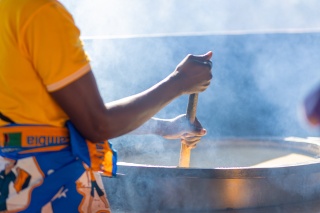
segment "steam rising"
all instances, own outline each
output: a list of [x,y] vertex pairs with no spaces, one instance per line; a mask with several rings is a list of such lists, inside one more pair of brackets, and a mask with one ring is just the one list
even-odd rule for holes
[[[140,92],[144,90],[166,77],[187,54],[202,54],[210,50],[214,51],[213,62],[213,81],[209,89],[199,95],[197,116],[208,131],[206,139],[222,137],[257,137],[266,136],[279,137],[294,136],[299,137],[320,136],[319,129],[311,129],[299,113],[303,98],[315,85],[320,83],[320,12],[320,1],[312,0],[263,1],[243,0],[238,1],[224,0],[200,0],[194,1],[176,0],[172,1],[160,0],[133,0],[111,1],[106,0],[78,1],[63,0],[62,2],[72,13],[85,41],[85,47],[92,60],[92,66],[104,101],[110,101]],[[175,142],[163,140],[155,136],[122,136],[112,141],[118,150],[126,149],[128,155],[134,155],[137,150],[142,153],[146,147],[151,146],[159,153],[166,153],[169,144]],[[177,99],[156,115],[163,118],[170,118],[186,112],[187,95]],[[172,156],[165,155],[163,161],[171,160]],[[160,143],[148,143],[156,140]]]
[[82,0],[63,0],[63,2],[75,17],[76,21],[81,29],[84,36],[96,36],[101,35],[105,36],[118,35],[147,34],[169,33],[233,31],[256,30],[298,29],[315,28],[320,28],[320,13],[319,15],[320,2],[316,0],[288,0],[284,1],[270,0],[266,1],[262,0],[241,0],[237,1],[227,0],[199,0],[195,1],[175,0],[171,1],[167,0],[123,0],[119,1],[103,0],[93,0],[89,2]]
[[[201,54],[213,49],[213,70],[214,78],[211,87],[199,96],[197,117],[208,130],[208,137],[235,136],[319,136],[318,131],[310,128],[298,114],[301,103],[306,94],[320,80],[319,71],[320,54],[318,48],[320,40],[317,30],[320,26],[320,14],[316,12],[320,5],[319,1],[288,1],[284,2],[272,1],[205,1],[187,2],[178,0],[172,1],[128,0],[126,1],[62,1],[74,16],[85,42],[85,47],[92,60],[93,71],[96,75],[101,93],[105,101],[110,101],[142,91],[167,76],[188,53]],[[185,112],[188,98],[184,96],[174,101],[156,116],[169,118]],[[136,140],[130,137],[130,141]]]
[[[309,128],[297,112],[305,95],[319,80],[319,52],[316,46],[320,44],[317,31],[320,27],[320,15],[317,10],[320,6],[320,2],[315,0],[311,1],[294,0],[282,2],[276,1],[230,1],[206,0],[186,2],[181,0],[169,1],[132,0],[114,1],[97,0],[92,2],[82,1],[61,1],[72,13],[85,41],[85,47],[91,58],[93,69],[97,77],[100,90],[105,101],[110,101],[139,92],[151,86],[169,74],[187,53],[199,54],[214,50],[214,79],[210,88],[200,95],[197,115],[209,132],[209,137],[224,136],[318,136],[318,131]],[[159,117],[172,117],[185,112],[188,97],[181,97],[159,113]]]

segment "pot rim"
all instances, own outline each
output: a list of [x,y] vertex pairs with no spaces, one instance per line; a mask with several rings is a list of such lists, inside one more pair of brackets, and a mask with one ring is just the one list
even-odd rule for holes
[[296,149],[306,152],[316,153],[317,158],[301,163],[288,164],[270,167],[229,167],[207,168],[183,168],[175,166],[161,166],[120,162],[118,162],[118,171],[117,176],[120,177],[124,175],[128,176],[135,175],[153,177],[155,176],[165,178],[171,177],[178,178],[204,178],[227,179],[245,179],[252,178],[250,179],[265,178],[281,178],[281,176],[297,175],[300,176],[307,176],[313,173],[320,172],[320,159],[318,155],[320,156],[320,138],[314,137],[307,138],[291,137],[282,138],[276,137],[233,137],[219,138],[219,140],[223,141],[227,140],[232,142],[237,141],[259,142],[266,141],[270,144],[275,143],[291,144]]

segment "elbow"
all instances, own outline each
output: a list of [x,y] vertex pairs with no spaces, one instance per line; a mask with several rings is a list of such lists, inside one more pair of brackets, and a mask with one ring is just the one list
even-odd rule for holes
[[124,123],[115,121],[108,117],[100,116],[102,117],[97,118],[89,125],[87,125],[80,131],[86,139],[94,143],[97,143],[103,141],[112,139],[120,136],[127,133],[130,129],[128,131],[128,127],[126,128],[127,125],[123,125],[123,124]]
[[113,137],[111,133],[112,130],[107,126],[110,126],[106,120],[105,116],[100,115],[102,116],[94,116],[90,117],[88,116],[84,116],[80,119],[71,119],[71,120],[75,127],[78,131],[85,139],[95,143],[98,142],[104,141],[112,138]]
[[85,130],[84,129],[84,134],[83,136],[88,140],[94,143],[96,143],[114,138],[114,137],[111,132],[108,131],[108,126],[101,124],[98,123],[98,122],[91,125],[90,126],[90,127]]
[[86,139],[94,143],[103,141],[118,137],[131,131],[136,127],[129,124],[131,122],[126,122],[126,115],[115,115],[109,112],[102,110],[95,110],[94,113],[90,113],[80,117],[77,116],[72,118],[71,120],[77,129],[82,135]]

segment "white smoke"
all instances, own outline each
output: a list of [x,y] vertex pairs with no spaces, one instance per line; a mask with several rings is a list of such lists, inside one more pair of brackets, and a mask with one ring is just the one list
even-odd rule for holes
[[[316,135],[318,131],[312,133],[302,121],[297,119],[297,109],[308,91],[320,81],[317,67],[319,55],[314,47],[318,45],[318,39],[307,32],[320,32],[320,2],[316,0],[288,0],[284,1],[270,0],[199,0],[195,1],[169,0],[122,0],[118,1],[102,0],[85,1],[81,0],[63,0],[62,3],[69,9],[85,40],[85,47],[92,59],[92,64],[102,96],[106,102],[142,91],[168,75],[187,53],[201,54],[209,50],[214,51],[214,77],[211,88],[200,95],[197,115],[213,136],[235,135],[266,134],[293,136]],[[181,113],[185,113],[187,97],[181,97],[158,114],[162,117],[171,117]],[[262,99],[267,106],[257,107]],[[301,34],[301,40],[294,38],[293,34]],[[198,35],[212,35],[212,40]],[[188,41],[187,36],[196,38]],[[288,39],[283,38],[287,32]],[[261,38],[265,33],[266,39]],[[277,131],[270,130],[278,127]],[[265,122],[262,126],[256,125]],[[161,40],[166,37],[170,39]]]
[[[92,59],[92,66],[96,76],[101,94],[106,102],[142,91],[155,83],[171,72],[187,53],[200,54],[213,49],[213,82],[209,89],[199,96],[197,117],[208,130],[208,138],[231,136],[318,136],[320,131],[313,132],[298,118],[297,109],[308,91],[320,81],[319,69],[320,53],[319,49],[320,43],[320,1],[314,0],[200,0],[194,1],[188,0],[93,0],[89,1],[77,0],[63,0],[62,2],[71,12],[85,39],[85,47]],[[145,159],[149,152],[160,154],[156,161],[176,161],[178,166],[178,153],[170,149],[170,142],[151,136],[132,137],[127,135],[114,140],[120,151],[124,150],[119,158],[127,154],[131,162],[135,163],[135,155],[141,156]],[[188,98],[184,96],[170,104],[167,108],[159,113],[162,117],[170,117],[185,112]],[[227,153],[224,160],[233,160]],[[212,153],[220,151],[213,149]],[[212,35],[207,37],[198,35]]]
[[104,0],[94,0],[90,1],[78,0],[62,0],[61,2],[70,10],[82,32],[82,36],[103,36],[126,35],[169,33],[185,33],[243,31],[243,30],[256,31],[287,29],[320,29],[320,2],[316,0],[288,0],[284,1],[272,0],[199,0],[195,1],[175,0],[122,0],[118,1]]

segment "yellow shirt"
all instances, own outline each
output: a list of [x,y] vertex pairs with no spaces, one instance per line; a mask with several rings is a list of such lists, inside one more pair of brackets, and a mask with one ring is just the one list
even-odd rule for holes
[[[63,126],[68,117],[50,96],[49,92],[55,91],[60,89],[82,76],[91,70],[88,58],[84,51],[81,40],[79,39],[80,33],[79,29],[75,26],[73,18],[67,10],[57,0],[0,0],[0,7],[0,112],[10,118],[17,123],[32,124],[44,124],[56,126]],[[8,123],[0,120],[0,126]]]

